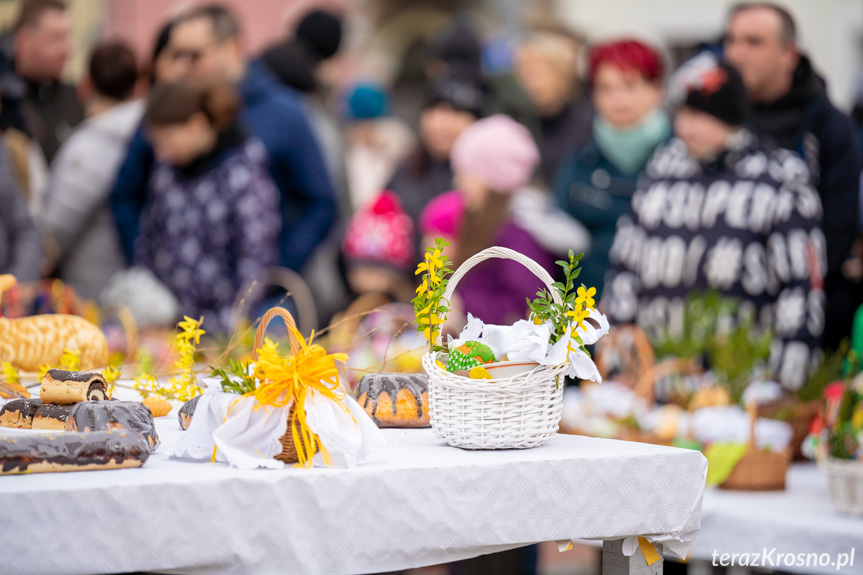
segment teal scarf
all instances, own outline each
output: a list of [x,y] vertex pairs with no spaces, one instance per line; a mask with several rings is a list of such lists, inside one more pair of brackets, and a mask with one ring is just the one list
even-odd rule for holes
[[669,137],[671,133],[670,121],[662,110],[657,109],[647,115],[643,121],[631,129],[618,129],[613,127],[606,121],[597,115],[593,123],[593,132],[597,145],[606,158],[624,174],[634,176],[643,168],[649,156],[658,145]]

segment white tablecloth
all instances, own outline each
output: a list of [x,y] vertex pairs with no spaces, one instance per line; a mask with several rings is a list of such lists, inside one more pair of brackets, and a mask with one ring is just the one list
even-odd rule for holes
[[787,480],[787,490],[782,492],[744,492],[710,489],[705,494],[702,515],[702,527],[693,547],[691,558],[712,561],[715,550],[718,558],[725,553],[741,553],[760,554],[776,549],[772,557],[775,561],[778,553],[806,553],[829,554],[834,561],[840,553],[849,553],[856,547],[854,566],[838,571],[836,566],[776,566],[777,570],[811,574],[863,573],[863,518],[844,515],[835,511],[830,499],[826,476],[812,462],[792,465]]
[[[638,535],[690,534],[698,530],[707,462],[699,452],[561,434],[539,449],[504,451],[465,451],[444,445],[427,430],[385,430],[388,446],[366,464],[349,470],[297,469],[242,471],[224,465],[170,460],[156,451],[142,469],[0,477],[2,569],[3,574],[86,574],[149,571],[180,573],[361,573],[389,571],[445,562],[544,541],[576,538],[615,539]],[[173,416],[157,420],[164,450],[181,433]]]

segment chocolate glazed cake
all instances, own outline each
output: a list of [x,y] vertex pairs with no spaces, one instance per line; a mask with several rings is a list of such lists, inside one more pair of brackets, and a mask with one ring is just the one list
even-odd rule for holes
[[360,405],[372,418],[379,427],[429,427],[428,400],[428,376],[424,374],[390,373],[377,373],[364,376],[358,384],[355,392]]
[[42,429],[63,431],[66,427],[67,419],[73,407],[68,405],[42,404],[36,412],[33,418],[32,429]]
[[107,385],[102,374],[95,372],[75,372],[56,369],[51,369],[45,375],[40,386],[40,397],[43,403],[50,403],[66,405],[87,401],[99,401],[107,399]]
[[128,468],[141,467],[149,456],[147,441],[137,433],[121,431],[77,434],[67,433],[11,438],[0,438],[0,475]]
[[32,426],[33,417],[42,404],[40,400],[36,398],[28,399],[16,399],[8,402],[0,408],[0,427],[4,427],[30,429]]
[[66,431],[91,432],[98,432],[110,430],[123,430],[138,434],[147,440],[150,451],[155,450],[160,442],[156,432],[152,415],[148,407],[138,402],[107,401],[103,402],[82,402],[73,406],[65,427]]
[[200,394],[187,401],[181,407],[178,413],[178,417],[180,425],[183,430],[187,430],[191,424],[192,418],[195,412],[197,404],[201,397]]

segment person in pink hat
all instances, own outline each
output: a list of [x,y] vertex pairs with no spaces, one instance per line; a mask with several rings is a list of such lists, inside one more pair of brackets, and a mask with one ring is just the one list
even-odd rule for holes
[[[476,122],[463,131],[453,145],[450,158],[457,190],[443,194],[431,202],[419,220],[424,236],[440,235],[452,240],[451,249],[455,267],[487,247],[498,246],[510,248],[531,258],[552,272],[554,257],[518,220],[512,209],[513,198],[529,185],[539,161],[539,151],[529,131],[508,116],[496,115]],[[527,310],[526,297],[532,297],[542,287],[538,279],[516,262],[494,259],[485,262],[474,268],[459,284],[451,308],[461,314],[451,313],[453,328],[457,328],[455,316],[470,313],[487,323],[509,324],[524,318]]]
[[342,248],[348,286],[355,295],[378,293],[392,297],[396,301],[409,301],[413,294],[411,279],[415,256],[414,247],[414,224],[410,217],[404,212],[400,200],[392,191],[383,190],[365,207],[353,215],[349,220]]

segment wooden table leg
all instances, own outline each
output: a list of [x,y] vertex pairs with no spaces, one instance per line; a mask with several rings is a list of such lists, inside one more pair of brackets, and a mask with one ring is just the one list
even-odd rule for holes
[[607,540],[603,542],[602,559],[602,575],[663,575],[662,544],[653,544],[659,554],[659,560],[648,566],[640,547],[636,546],[635,552],[629,558],[623,554],[623,539],[618,540]]

